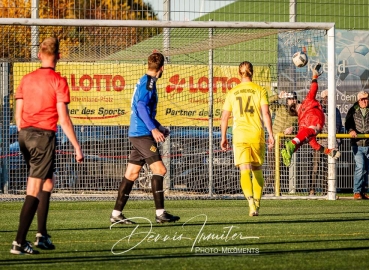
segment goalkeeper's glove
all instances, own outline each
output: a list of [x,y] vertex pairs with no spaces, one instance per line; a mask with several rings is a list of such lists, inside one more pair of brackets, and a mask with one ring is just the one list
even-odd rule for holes
[[340,152],[338,150],[332,149],[324,148],[324,153],[330,156],[335,159],[338,159],[340,156]]
[[317,79],[321,74],[322,76],[323,71],[321,70],[320,72],[321,66],[320,62],[319,64],[318,62],[316,65],[312,67],[312,71],[313,75],[312,77],[313,79]]

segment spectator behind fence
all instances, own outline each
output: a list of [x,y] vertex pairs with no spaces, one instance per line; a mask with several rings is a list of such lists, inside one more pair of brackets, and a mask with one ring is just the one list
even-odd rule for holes
[[369,138],[357,138],[358,134],[369,134],[369,110],[368,93],[364,91],[360,91],[357,96],[357,101],[349,110],[346,117],[345,127],[351,137],[351,146],[355,161],[354,182],[353,193],[354,191],[354,199],[358,200],[361,199],[369,199],[369,196],[367,195],[366,184],[368,178],[369,162]]
[[42,249],[54,249],[55,247],[52,243],[46,227],[51,193],[55,183],[53,172],[55,159],[56,135],[58,119],[63,130],[75,149],[77,162],[82,162],[84,157],[76,137],[72,123],[69,116],[67,105],[70,101],[69,87],[65,78],[55,71],[56,64],[60,57],[59,50],[59,41],[55,38],[47,38],[40,44],[38,57],[41,61],[41,67],[23,77],[15,94],[16,104],[16,122],[19,133],[19,146],[27,165],[29,174],[27,182],[26,195],[20,215],[19,224],[16,238],[10,251],[13,254],[39,254],[26,239],[28,231],[36,212],[38,227],[35,246]]
[[[291,116],[289,113],[289,107],[293,104],[298,102],[296,92],[288,93],[282,90],[278,95],[274,95],[269,98],[270,105],[268,106],[274,115],[274,118],[272,126],[273,134],[275,135],[279,133],[282,133],[286,135],[290,135],[297,132],[297,116]],[[268,162],[268,175],[265,182],[265,193],[274,193],[275,172],[275,150],[276,149],[272,148],[268,150],[268,154],[267,158]],[[281,166],[280,171],[280,177],[281,187],[287,185],[288,179],[288,170],[285,166]],[[281,103],[275,102],[279,99],[285,99],[285,103]]]
[[267,92],[264,88],[252,82],[253,72],[253,66],[250,62],[246,61],[239,64],[239,74],[242,82],[234,87],[227,93],[223,108],[221,119],[221,130],[222,136],[220,145],[223,152],[231,148],[226,135],[228,126],[228,121],[232,113],[233,119],[233,140],[234,160],[235,164],[240,170],[241,177],[240,181],[241,187],[249,205],[249,216],[258,216],[264,183],[262,168],[264,162],[265,150],[265,138],[264,125],[269,133],[268,141],[269,147],[274,147],[274,142],[271,117],[269,110],[269,104]]
[[[313,163],[311,179],[310,188],[310,195],[316,195],[317,188],[322,188],[321,192],[324,193],[327,189],[327,177],[328,173],[327,168],[328,160],[328,156],[318,151],[313,150],[312,153],[312,163]],[[322,109],[327,120],[328,116],[328,89],[321,92],[321,101]],[[340,112],[338,108],[336,108],[336,133],[342,133],[342,120]],[[317,138],[317,142],[324,147],[328,148],[328,138]],[[328,123],[326,120],[321,133],[328,134]],[[336,144],[335,147],[338,148],[341,142],[340,140],[336,140]]]

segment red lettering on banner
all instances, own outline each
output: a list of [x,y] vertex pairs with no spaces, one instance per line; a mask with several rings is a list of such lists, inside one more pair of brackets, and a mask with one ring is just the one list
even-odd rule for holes
[[71,74],[71,83],[72,91],[79,91],[79,87],[75,85],[77,84],[76,83],[75,74]]
[[[125,81],[123,77],[124,76],[117,75],[113,77],[112,86],[113,84],[113,89],[116,91],[122,91],[124,89],[125,85]],[[120,82],[119,84],[117,83]]]
[[214,77],[213,80],[213,92],[217,92],[218,87],[217,87],[219,82],[221,82],[221,84],[222,92],[224,93],[228,92],[225,90],[227,90],[226,88],[227,82],[227,77]]
[[169,93],[170,93],[175,90],[179,93],[183,91],[183,86],[186,82],[186,80],[184,78],[180,80],[179,74],[177,74],[173,76],[168,80],[174,85],[168,85],[166,88],[166,92]]
[[84,91],[89,91],[95,87],[96,91],[101,91],[103,87],[102,88],[102,83],[105,82],[105,91],[109,91],[113,90],[118,92],[124,90],[125,86],[125,81],[123,76],[119,75],[104,75],[96,74],[91,77],[91,76],[87,74],[83,74],[79,79],[80,80],[76,79],[76,75],[75,74],[71,74],[70,78],[71,82],[71,87],[72,91],[78,91],[81,89]]
[[190,92],[192,93],[196,93],[198,91],[198,87],[194,84],[194,80],[192,76],[189,78],[190,86],[189,84]]
[[198,82],[198,86],[200,91],[204,93],[207,93],[209,90],[208,83],[209,85],[209,79],[206,77],[201,77]]
[[170,78],[169,77],[169,82],[173,84],[172,85],[168,85],[166,88],[166,92],[169,93],[170,93],[176,89],[176,84],[178,83],[179,79],[179,74],[177,74],[175,75]]
[[94,75],[93,77],[96,82],[96,91],[101,91],[101,80],[103,76],[101,75]]
[[111,91],[111,85],[112,75],[103,75],[103,77],[106,81],[106,91]]
[[187,81],[183,78],[184,79],[180,79],[182,80],[180,81],[178,86],[177,87],[177,92],[180,93],[183,91],[184,87],[183,86],[186,82]]
[[[233,87],[241,82],[240,79],[233,77],[229,78],[225,77],[213,77],[213,92],[217,94],[218,86],[220,83],[222,93],[225,93]],[[190,76],[188,79],[188,87],[190,93],[196,93],[199,91],[203,93],[209,93],[209,80],[207,76],[200,77],[196,84],[194,77]],[[169,78],[169,82],[172,84],[166,86],[166,92],[169,93],[173,92],[180,93],[184,90],[184,86],[186,85],[186,78],[180,79],[180,74],[176,74]]]
[[[93,82],[92,78],[88,75],[87,76],[86,74],[82,76],[79,81],[79,84],[82,90],[86,91],[90,91],[93,86]],[[87,87],[84,83],[86,79],[88,83]]]

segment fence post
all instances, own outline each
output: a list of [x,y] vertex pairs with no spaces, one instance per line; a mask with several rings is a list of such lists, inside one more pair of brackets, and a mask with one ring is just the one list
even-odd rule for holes
[[1,154],[3,157],[1,160],[1,186],[4,193],[8,193],[9,181],[8,173],[9,153],[9,147],[10,143],[9,138],[10,115],[9,82],[9,63],[3,62],[0,65],[1,69],[0,70],[0,92],[2,97],[1,123]]
[[213,109],[213,48],[212,50],[213,43],[212,45],[213,39],[212,41],[213,35],[213,28],[209,28],[209,43],[210,47],[209,52],[209,75],[208,73],[209,79],[209,112],[209,160],[208,158],[209,164],[209,177],[208,194],[210,197],[213,196],[214,185],[213,184],[213,167],[214,169],[213,162]]
[[[335,53],[335,26],[328,30],[328,86],[328,119],[328,148],[334,148],[336,144],[336,95],[336,76]],[[332,157],[328,157],[328,200],[336,200],[337,177],[336,172],[336,161]]]
[[[275,155],[275,195],[277,197],[281,196],[280,191],[280,147],[279,149],[280,144],[280,140],[281,140],[280,136],[284,134],[278,133],[275,136],[275,149],[274,147]],[[274,172],[269,172],[272,173]]]

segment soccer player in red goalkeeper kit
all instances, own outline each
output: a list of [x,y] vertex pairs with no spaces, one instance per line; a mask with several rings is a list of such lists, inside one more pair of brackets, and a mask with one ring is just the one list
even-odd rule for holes
[[281,152],[283,158],[283,162],[286,166],[290,166],[291,162],[292,154],[297,151],[300,146],[307,142],[309,143],[312,148],[336,159],[339,158],[340,154],[339,150],[325,148],[316,141],[317,134],[321,132],[325,122],[325,117],[320,102],[316,98],[316,94],[318,90],[318,84],[317,79],[323,73],[319,71],[322,65],[318,63],[312,69],[313,74],[310,89],[306,97],[301,104],[295,104],[289,108],[290,115],[297,115],[299,128],[298,132],[295,138],[285,143],[285,148]]

